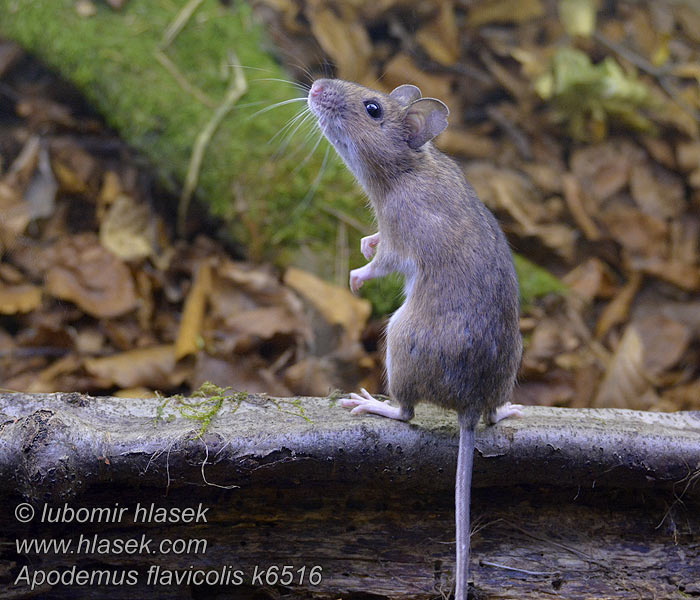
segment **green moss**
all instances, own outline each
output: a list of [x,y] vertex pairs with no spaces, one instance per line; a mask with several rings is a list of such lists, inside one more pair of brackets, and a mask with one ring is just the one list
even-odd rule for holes
[[[232,413],[236,412],[244,401],[248,400],[248,393],[241,391],[234,391],[229,387],[224,388],[209,382],[205,382],[187,398],[179,394],[163,398],[162,403],[158,406],[155,418],[156,422],[161,421],[172,421],[175,417],[171,414],[165,417],[165,409],[169,407],[174,408],[181,417],[192,421],[198,425],[196,436],[201,438],[208,429],[213,419],[218,415],[226,403],[232,407]],[[279,399],[269,398],[270,402],[281,412],[302,418],[307,422],[312,423],[306,414],[300,398],[285,398]]]
[[514,254],[514,261],[520,284],[520,295],[522,307],[526,307],[539,297],[543,296],[550,293],[557,293],[561,294],[566,293],[568,288],[561,281],[546,270],[518,254]]
[[232,392],[230,387],[222,388],[206,381],[188,398],[181,395],[176,395],[164,398],[162,403],[157,408],[156,421],[163,420],[165,408],[169,405],[175,408],[182,417],[197,423],[198,427],[196,436],[201,438],[208,429],[213,419],[227,402],[232,404],[234,413],[248,396],[247,392]]

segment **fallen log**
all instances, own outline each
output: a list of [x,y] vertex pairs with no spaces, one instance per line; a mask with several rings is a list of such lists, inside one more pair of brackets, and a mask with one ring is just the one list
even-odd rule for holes
[[[235,598],[422,599],[449,597],[454,557],[453,492],[458,437],[455,415],[422,405],[411,425],[374,417],[354,418],[328,398],[275,398],[235,395],[223,402],[206,430],[177,404],[158,399],[93,398],[78,394],[0,394],[0,495],[3,518],[0,598],[157,598]],[[474,472],[472,574],[478,598],[671,598],[700,594],[700,413],[646,413],[623,410],[581,410],[527,407],[523,417],[478,430]],[[63,540],[62,547],[31,545],[38,540]]]

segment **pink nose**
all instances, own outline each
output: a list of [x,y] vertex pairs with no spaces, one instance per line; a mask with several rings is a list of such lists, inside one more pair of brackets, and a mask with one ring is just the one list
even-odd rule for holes
[[320,82],[316,81],[312,86],[310,92],[310,96],[314,97],[318,96],[323,90],[323,86]]

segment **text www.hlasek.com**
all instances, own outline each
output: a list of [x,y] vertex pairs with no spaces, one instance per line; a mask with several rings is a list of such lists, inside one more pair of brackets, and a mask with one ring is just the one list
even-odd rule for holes
[[16,549],[18,554],[78,554],[125,555],[144,554],[205,554],[207,550],[207,539],[163,539],[156,543],[153,539],[149,538],[144,534],[139,537],[129,538],[105,538],[98,535],[85,535],[81,534],[77,539],[35,538],[16,540]]
[[[163,586],[182,585],[239,586],[246,583],[256,586],[293,585],[320,585],[323,575],[321,565],[252,565],[247,571],[230,564],[212,568],[201,568],[193,564],[173,569],[164,564],[141,565],[141,569],[85,568],[74,565],[68,568],[40,569],[31,558],[29,564],[22,565],[14,581],[14,586],[25,586],[32,590],[60,585],[65,586]],[[94,507],[72,506],[66,502],[61,507],[45,504],[38,508],[25,502],[15,506],[15,519],[23,525],[34,521],[46,524],[151,524],[171,526],[181,524],[206,524],[209,509],[200,503],[191,507],[165,507],[137,502],[136,507],[124,507],[115,502],[112,506]],[[168,538],[155,540],[143,534],[124,538],[82,533],[71,538],[39,538],[29,537],[16,539],[16,551],[19,556],[44,555],[82,555],[91,557],[110,555],[202,555],[208,552],[208,540],[201,538]]]

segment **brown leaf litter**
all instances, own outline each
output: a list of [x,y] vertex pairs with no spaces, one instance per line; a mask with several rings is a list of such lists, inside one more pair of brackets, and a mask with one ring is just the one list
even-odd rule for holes
[[[300,80],[306,77],[299,66],[321,75],[332,62],[336,75],[387,91],[402,83],[412,83],[451,106],[451,125],[436,144],[456,156],[482,199],[497,214],[514,249],[561,277],[571,290],[564,297],[545,297],[524,307],[521,322],[525,348],[516,398],[522,402],[575,407],[606,406],[659,410],[700,409],[700,69],[700,12],[688,3],[619,2],[547,3],[535,0],[337,2],[333,0],[256,0],[254,7]],[[28,85],[16,67],[23,58],[17,46],[0,42],[0,80],[13,94],[0,99],[16,115],[0,122],[0,376],[4,388],[41,391],[65,390],[128,395],[189,390],[206,381],[240,389],[278,394],[326,394],[333,388],[382,387],[381,321],[371,319],[368,303],[300,268],[279,269],[240,260],[205,233],[193,241],[174,240],[167,212],[156,209],[164,193],[143,185],[143,173],[126,150],[112,151],[115,142],[94,117],[67,103],[49,89]],[[577,78],[583,72],[601,81],[599,89]]]

